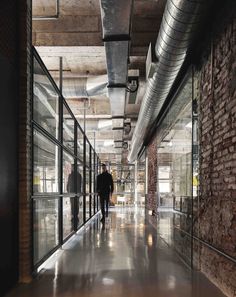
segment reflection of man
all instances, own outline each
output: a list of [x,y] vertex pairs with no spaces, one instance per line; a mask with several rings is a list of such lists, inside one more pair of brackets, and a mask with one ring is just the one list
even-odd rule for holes
[[108,207],[110,195],[112,195],[114,187],[113,184],[113,179],[110,173],[107,172],[107,169],[105,164],[102,164],[102,173],[98,175],[97,180],[97,193],[99,194],[100,198],[101,209],[102,213],[102,217],[101,221],[105,222],[105,203],[106,205],[106,217],[108,217]]
[[82,191],[81,192],[82,180],[82,176],[79,171],[80,170],[77,170],[77,174],[76,189],[75,186],[75,177],[74,166],[72,166],[72,170],[68,177],[67,188],[67,192],[70,193],[75,193],[77,190],[77,193],[81,193]]
[[[76,188],[75,185],[75,176],[74,165],[72,165],[72,170],[68,177],[67,188],[67,192],[70,193],[76,193],[74,192],[81,193],[82,191],[82,176],[79,171],[79,169],[77,169],[76,184]],[[71,210],[72,222],[74,221],[74,225],[76,220],[73,220],[74,216],[75,216],[76,219],[78,215],[78,207],[74,207],[74,197],[72,197],[70,198]]]

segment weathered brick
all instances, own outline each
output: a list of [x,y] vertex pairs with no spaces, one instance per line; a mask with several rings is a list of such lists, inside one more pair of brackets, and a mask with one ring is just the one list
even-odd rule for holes
[[157,195],[156,191],[157,187],[157,143],[155,137],[152,142],[149,145],[147,150],[148,160],[148,186],[147,184],[148,190],[148,195],[146,199],[146,208],[149,210],[157,210]]
[[[236,236],[235,230],[236,224],[236,163],[235,159],[236,155],[235,149],[236,135],[235,117],[236,107],[236,95],[231,90],[232,65],[235,65],[235,54],[236,50],[234,33],[235,21],[231,21],[227,18],[223,30],[215,35],[213,57],[214,64],[212,69],[211,60],[210,56],[202,65],[199,86],[199,91],[201,99],[200,104],[200,173],[200,187],[199,192],[200,198],[198,223],[200,227],[200,234],[203,239],[236,259],[236,252],[235,248]],[[227,296],[236,296],[236,281],[235,267],[230,261],[211,250],[202,246],[200,255],[201,269],[216,285],[222,289]],[[208,132],[208,127],[213,127],[213,134]],[[212,73],[214,83],[212,88],[211,83]]]

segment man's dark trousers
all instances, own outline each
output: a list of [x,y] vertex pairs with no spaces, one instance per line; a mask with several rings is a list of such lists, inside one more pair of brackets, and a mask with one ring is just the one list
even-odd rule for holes
[[100,194],[100,201],[102,216],[103,220],[105,217],[105,205],[106,207],[106,213],[108,216],[108,212],[109,198],[110,194],[108,193],[104,194]]

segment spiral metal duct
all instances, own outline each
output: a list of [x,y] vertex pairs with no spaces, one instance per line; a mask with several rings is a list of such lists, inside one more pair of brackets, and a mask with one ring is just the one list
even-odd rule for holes
[[133,162],[137,157],[139,151],[143,143],[146,133],[154,122],[175,80],[186,57],[188,51],[199,28],[203,15],[210,1],[202,0],[167,0],[167,1],[159,33],[155,47],[155,52],[158,62],[155,73],[152,78],[148,79],[146,90],[140,110],[139,116],[132,139],[130,151],[128,157],[129,162]]

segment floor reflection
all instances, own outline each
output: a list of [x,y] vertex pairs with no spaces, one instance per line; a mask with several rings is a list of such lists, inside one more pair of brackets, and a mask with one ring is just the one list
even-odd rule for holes
[[210,296],[219,297],[223,296],[217,289],[200,274],[194,274],[181,262],[172,249],[168,247],[157,231],[149,221],[149,217],[145,217],[144,209],[123,207],[111,209],[109,216],[104,224],[100,224],[100,216],[98,215],[67,243],[63,247],[63,253],[57,260],[45,266],[45,272],[40,274],[31,284],[19,287],[6,297],[40,297],[54,296],[67,297],[82,296],[80,297],[109,296],[115,297],[122,296],[145,296],[172,297],[176,296],[187,297],[199,297]]

